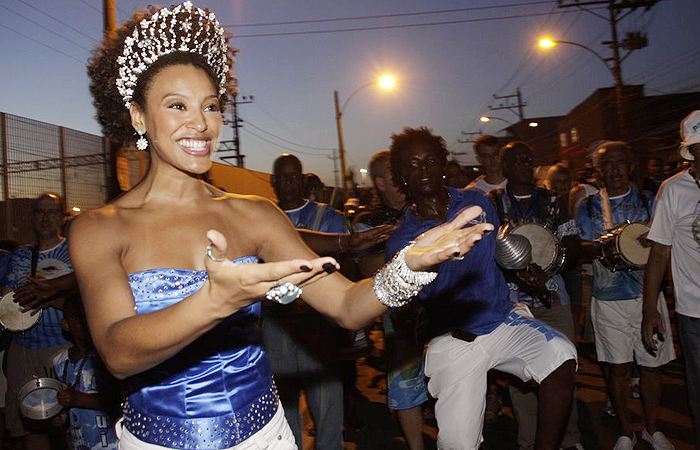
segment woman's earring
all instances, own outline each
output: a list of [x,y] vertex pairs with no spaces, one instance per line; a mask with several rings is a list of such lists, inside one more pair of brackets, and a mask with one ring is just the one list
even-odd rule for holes
[[148,145],[148,141],[144,136],[144,132],[138,132],[139,136],[139,138],[136,143],[136,148],[139,150],[144,151],[147,149]]

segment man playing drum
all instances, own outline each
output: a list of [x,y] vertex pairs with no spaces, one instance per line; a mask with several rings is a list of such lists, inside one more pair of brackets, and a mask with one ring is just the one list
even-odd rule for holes
[[[573,222],[569,219],[566,201],[554,192],[534,186],[533,150],[524,142],[511,142],[502,148],[500,157],[503,173],[507,180],[505,188],[491,191],[490,195],[502,224],[510,225],[514,233],[524,235],[530,240],[532,248],[532,261],[526,273],[510,273],[510,301],[523,303],[528,306],[535,318],[547,324],[574,341],[574,329],[569,297],[562,277],[557,272],[565,262],[565,249],[559,240],[568,237],[564,242],[576,245],[572,237],[577,231]],[[537,397],[531,384],[521,383],[511,383],[509,387],[514,411],[518,424],[518,445],[520,450],[533,450],[537,423]],[[560,447],[566,449],[581,449],[575,404],[570,414]]]
[[[25,383],[36,377],[45,377],[51,374],[51,359],[60,349],[68,344],[63,336],[60,322],[63,316],[61,311],[63,295],[67,292],[77,292],[77,285],[69,257],[67,240],[61,233],[65,210],[62,197],[51,193],[45,193],[36,198],[32,205],[31,221],[36,237],[35,245],[19,247],[11,254],[5,284],[2,288],[3,296],[13,291],[17,315],[23,310],[34,310],[41,314],[40,320],[30,328],[15,333],[7,354],[7,376],[8,386],[6,400],[6,426],[13,438],[24,441],[24,448],[40,450],[49,448],[48,437],[37,430],[26,429],[18,406],[18,393]],[[2,321],[11,318],[0,317]]]
[[[642,438],[653,443],[653,449],[674,449],[673,445],[658,430],[658,413],[660,401],[660,367],[676,357],[670,336],[660,343],[655,354],[648,353],[643,344],[641,334],[642,312],[642,270],[609,270],[600,259],[594,259],[593,264],[594,275],[591,308],[598,360],[610,364],[608,379],[609,394],[619,420],[619,437],[614,447],[615,450],[632,449],[636,443],[627,402],[630,395],[630,379],[634,358],[640,367],[641,382],[640,386],[644,415],[644,430]],[[632,149],[625,143],[617,141],[604,143],[594,154],[594,164],[601,174],[605,187],[581,203],[577,209],[576,221],[580,231],[582,256],[590,258],[601,258],[600,245],[597,239],[627,222],[649,222],[654,197],[649,192],[641,192],[629,183],[633,167]],[[666,330],[670,329],[667,306],[663,297],[659,296],[657,302]]]

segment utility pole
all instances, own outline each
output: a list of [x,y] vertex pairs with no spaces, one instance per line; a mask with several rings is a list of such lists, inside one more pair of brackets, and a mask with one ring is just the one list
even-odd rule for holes
[[[621,69],[621,64],[633,51],[647,46],[647,37],[640,32],[629,32],[623,41],[619,42],[617,27],[618,22],[637,8],[645,8],[646,12],[660,0],[594,0],[585,2],[558,0],[558,8],[577,7],[609,22],[611,32],[611,40],[601,42],[612,49],[612,57],[604,58],[604,62],[612,62],[610,69],[616,82],[614,88],[616,109],[620,139],[625,140],[628,132],[626,118],[624,86]],[[608,5],[608,18],[583,7],[593,5]],[[620,48],[627,50],[626,54],[620,57]]]
[[[515,94],[508,95],[502,96],[493,95],[494,99],[499,100],[505,100],[505,102],[496,107],[489,106],[489,110],[497,110],[508,109],[519,117],[520,121],[524,120],[524,106],[527,106],[527,104],[523,103],[520,89],[518,87]],[[511,103],[509,99],[515,98],[516,103]],[[517,108],[517,112],[513,111]]]
[[346,163],[344,141],[344,135],[342,125],[342,110],[340,107],[338,90],[334,91],[334,100],[336,124],[339,146],[339,152],[341,176],[342,183],[341,185],[343,192],[343,199],[346,199],[349,192],[347,182]]
[[[105,140],[106,147],[105,152],[108,157],[105,169],[106,180],[107,202],[113,199],[122,193],[119,183],[119,179],[117,164],[119,152],[123,144],[114,138],[107,136]],[[103,35],[107,38],[113,38],[116,33],[116,25],[117,17],[115,0],[103,0]]]
[[234,155],[221,156],[220,159],[226,161],[232,159],[236,160],[235,165],[242,168],[244,167],[244,157],[246,156],[241,154],[241,150],[239,132],[239,128],[243,126],[241,124],[242,120],[238,115],[238,105],[243,104],[249,104],[254,101],[254,97],[246,95],[242,96],[242,101],[238,101],[237,94],[234,94],[231,101],[229,102],[232,106],[232,113],[231,124],[233,132],[233,140],[221,141],[220,144],[222,148],[219,149],[219,153],[225,153],[233,151]]
[[332,159],[333,163],[333,170],[334,174],[335,186],[339,186],[340,183],[339,178],[339,173],[337,165],[338,156],[336,154],[336,149],[332,149],[332,156],[327,156],[326,154],[326,157]]

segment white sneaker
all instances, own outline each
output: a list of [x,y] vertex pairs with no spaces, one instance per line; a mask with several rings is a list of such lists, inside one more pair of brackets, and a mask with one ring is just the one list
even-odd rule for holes
[[625,436],[620,436],[616,442],[612,450],[632,450],[637,442],[636,436],[633,432],[632,438]]
[[645,428],[642,433],[642,439],[649,443],[653,448],[655,450],[675,450],[675,446],[671,443],[661,431],[657,431],[651,436]]

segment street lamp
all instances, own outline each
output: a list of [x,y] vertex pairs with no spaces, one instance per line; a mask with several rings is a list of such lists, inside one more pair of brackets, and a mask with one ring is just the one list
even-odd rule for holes
[[[592,54],[604,64],[606,68],[610,71],[614,79],[615,85],[616,109],[618,121],[619,133],[624,140],[626,134],[626,128],[624,108],[624,104],[623,83],[621,75],[620,59],[616,52],[613,58],[604,58],[594,50],[584,45],[575,42],[548,38],[541,38],[538,43],[539,47],[543,49],[550,49],[554,47],[558,44],[572,45],[585,50]],[[608,61],[612,61],[612,65],[608,64]]]
[[483,116],[481,116],[480,119],[481,122],[486,123],[490,122],[492,120],[499,120],[504,122],[512,126],[515,125],[511,122],[506,120],[499,117]]
[[343,194],[344,198],[347,196],[348,189],[347,180],[345,155],[344,138],[342,123],[342,117],[348,103],[357,93],[366,88],[373,86],[378,86],[384,89],[392,89],[395,84],[395,79],[392,77],[387,75],[382,77],[378,80],[366,84],[361,86],[351,93],[344,103],[340,106],[338,90],[334,91],[335,114],[338,138],[339,153],[341,165]]

